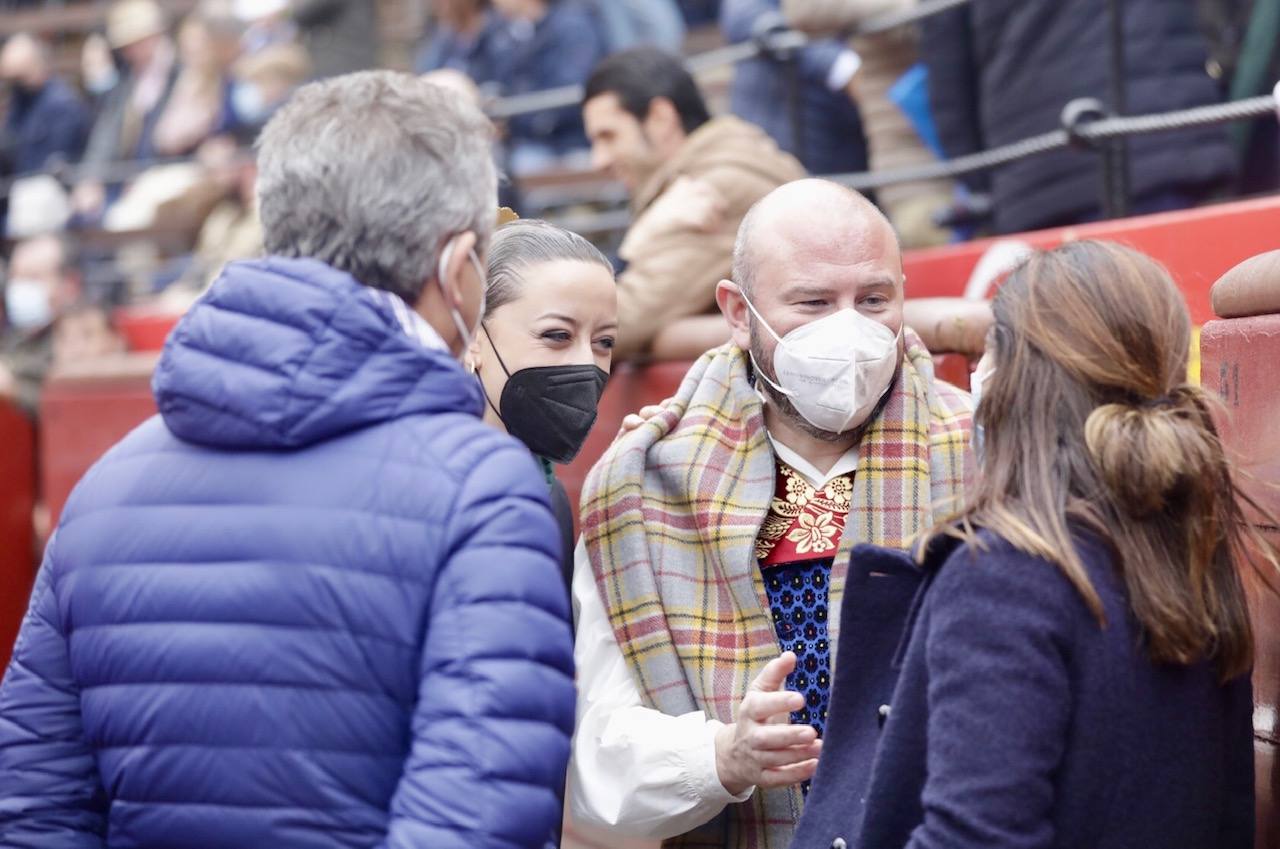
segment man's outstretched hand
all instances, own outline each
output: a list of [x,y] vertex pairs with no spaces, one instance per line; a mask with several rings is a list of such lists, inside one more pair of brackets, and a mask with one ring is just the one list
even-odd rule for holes
[[791,724],[789,714],[804,707],[804,697],[799,693],[783,689],[787,677],[795,668],[797,661],[795,654],[787,652],[769,663],[752,682],[738,709],[736,722],[720,729],[715,740],[717,770],[721,783],[730,794],[737,796],[751,787],[773,788],[794,785],[812,778],[816,770],[822,743],[812,726]]

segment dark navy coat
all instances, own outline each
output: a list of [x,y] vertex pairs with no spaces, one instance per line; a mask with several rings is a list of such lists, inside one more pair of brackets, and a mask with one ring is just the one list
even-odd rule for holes
[[842,645],[826,744],[794,849],[827,849],[839,840],[859,849],[987,849],[1160,847],[1164,849],[1250,849],[1253,845],[1254,783],[1251,686],[1247,675],[1221,686],[1213,665],[1156,666],[1145,653],[1110,551],[1097,541],[1081,537],[1077,547],[1105,609],[1107,628],[1100,625],[1058,566],[1020,552],[984,531],[987,550],[976,554],[952,540],[942,540],[928,553],[925,584],[914,606],[891,708],[868,779],[869,761],[831,758],[844,744],[840,735],[864,736],[858,725],[838,726],[839,710],[864,699],[847,684],[858,675]]
[[[929,94],[944,152],[954,158],[1060,128],[1062,110],[1070,100],[1087,97],[1109,102],[1110,61],[1107,4],[1104,0],[980,0],[923,21],[920,56],[929,68]],[[1125,70],[1128,114],[1157,113],[1220,102],[1221,90],[1205,70],[1209,49],[1197,25],[1196,4],[1188,0],[1124,0]],[[1008,233],[1093,219],[1101,214],[1102,161],[1095,151],[1065,150],[1024,159],[966,179],[974,188],[990,188],[995,203],[994,224],[998,232]],[[1186,205],[1231,180],[1237,162],[1225,126],[1130,137],[1128,143],[1133,207],[1139,211],[1158,211],[1171,205]]]
[[402,331],[390,309],[350,277],[315,261],[270,259],[231,265],[172,333],[153,381],[160,414],[136,429],[92,468],[71,497],[45,558],[0,696],[0,846],[41,848],[326,849],[341,847],[543,847],[558,826],[574,708],[572,650],[557,531],[542,474],[524,447],[482,424],[478,385],[444,352],[430,350]]
[[[839,56],[847,49],[847,42],[837,38],[815,39],[795,52],[790,62],[764,56],[737,64],[730,91],[732,113],[763,128],[781,149],[796,156],[810,173],[822,175],[866,171],[868,164],[866,145],[859,111],[845,90],[831,91],[826,82]],[[728,0],[721,6],[720,25],[729,43],[749,42],[762,18],[771,18],[781,22],[780,0]]]
[[55,76],[36,92],[27,95],[16,91],[12,97],[5,129],[8,164],[11,172],[18,175],[41,171],[58,161],[68,164],[78,161],[84,149],[90,127],[90,112],[73,88]]
[[[507,24],[507,38],[497,43],[506,54],[499,61],[498,79],[503,96],[523,95],[554,88],[584,84],[595,66],[605,55],[604,39],[600,24],[592,9],[580,0],[558,0],[550,4],[547,14],[531,27],[515,23]],[[579,106],[575,105],[514,116],[507,123],[511,145],[532,144],[543,146],[557,155],[588,147]]]

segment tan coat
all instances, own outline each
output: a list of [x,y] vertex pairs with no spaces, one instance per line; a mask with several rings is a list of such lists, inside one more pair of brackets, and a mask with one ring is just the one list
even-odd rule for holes
[[[905,115],[888,97],[889,88],[918,60],[916,36],[913,28],[903,27],[881,35],[853,38],[852,47],[864,61],[855,79],[859,106],[868,143],[870,164],[873,172],[936,162],[936,157],[923,143]],[[895,225],[906,247],[920,247],[944,242],[947,234],[930,224],[932,212],[950,205],[953,184],[945,180],[899,184],[877,190],[877,200]],[[848,31],[874,16],[914,8],[917,0],[782,0],[782,9],[791,26],[808,34],[825,35]]]
[[[733,116],[716,117],[689,135],[680,151],[648,180],[635,195],[632,205],[634,221],[618,253],[628,266],[618,279],[620,333],[614,355],[622,360],[644,354],[658,331],[673,320],[714,310],[716,283],[730,276],[733,245],[740,222],[752,205],[779,185],[806,176],[799,162],[778,148],[762,130]],[[724,217],[710,233],[676,220],[657,202],[679,177],[696,178],[712,186],[725,203]]]

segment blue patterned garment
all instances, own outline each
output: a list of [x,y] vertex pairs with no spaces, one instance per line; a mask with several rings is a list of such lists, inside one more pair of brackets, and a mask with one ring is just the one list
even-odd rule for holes
[[824,735],[830,696],[830,649],[828,637],[828,587],[832,558],[824,558],[761,568],[775,628],[782,651],[794,651],[798,660],[797,669],[787,678],[787,687],[801,693],[806,699],[805,708],[792,714],[792,722],[812,725],[820,737]]

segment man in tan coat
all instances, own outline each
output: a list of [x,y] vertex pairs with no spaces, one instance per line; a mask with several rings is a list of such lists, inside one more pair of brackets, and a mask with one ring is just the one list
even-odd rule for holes
[[[849,86],[849,94],[859,104],[873,172],[932,163],[937,161],[901,110],[888,97],[889,90],[918,59],[917,34],[913,27],[899,27],[882,34],[853,37],[852,47],[863,62]],[[899,184],[881,188],[875,193],[879,204],[889,217],[906,248],[931,246],[947,242],[948,234],[933,223],[933,214],[951,205],[952,189],[950,181],[938,180]],[[909,10],[918,0],[782,0],[782,9],[790,26],[809,34],[827,36],[851,31],[878,15]]]
[[633,222],[618,252],[625,266],[618,280],[620,332],[614,356],[625,359],[646,355],[657,335],[675,320],[714,311],[716,284],[731,272],[734,237],[741,221],[751,206],[779,185],[805,176],[802,166],[757,127],[731,116],[711,117],[695,82],[677,58],[654,48],[637,48],[612,55],[598,65],[587,82],[583,104],[584,122],[592,146],[593,164],[622,182],[630,194]]

